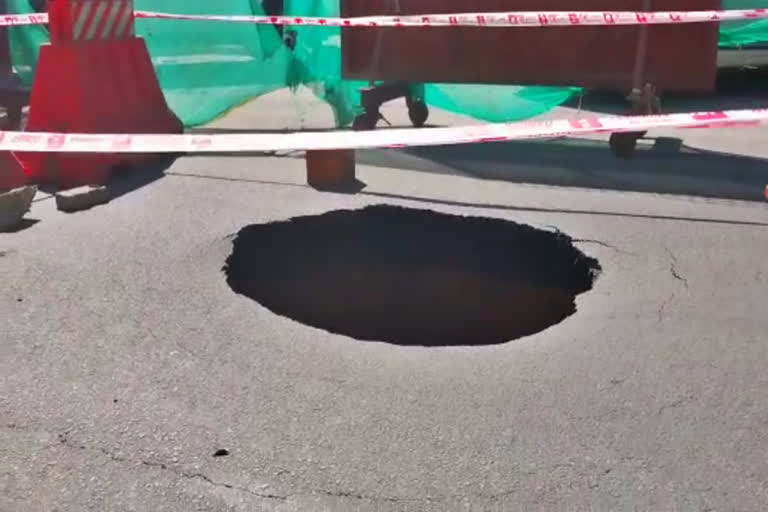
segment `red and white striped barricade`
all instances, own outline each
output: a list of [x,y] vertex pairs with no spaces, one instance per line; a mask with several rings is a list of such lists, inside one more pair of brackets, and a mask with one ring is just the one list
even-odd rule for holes
[[[48,0],[50,43],[41,47],[31,95],[27,130],[34,132],[93,133],[182,133],[182,124],[169,108],[161,90],[144,41],[135,35],[133,0]],[[115,167],[132,167],[153,155],[42,153],[18,154],[30,181],[38,183],[53,182],[62,187],[104,183]],[[55,147],[57,140],[51,140],[50,144]]]

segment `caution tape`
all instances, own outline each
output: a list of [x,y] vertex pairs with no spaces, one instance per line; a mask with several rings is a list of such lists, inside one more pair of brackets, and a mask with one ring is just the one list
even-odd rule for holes
[[750,125],[768,120],[768,109],[686,113],[649,116],[566,119],[487,124],[474,126],[412,129],[388,129],[372,131],[299,132],[279,134],[76,134],[33,132],[0,132],[0,150],[24,152],[123,153],[219,153],[375,148],[391,148],[411,146],[431,146],[509,141],[513,140],[551,138],[598,132],[624,132],[643,131],[655,128],[705,128],[739,125]]
[[23,25],[48,24],[48,13],[38,13],[36,14],[22,14],[6,15],[0,16],[0,26],[16,26]]
[[215,21],[260,24],[350,27],[435,27],[458,26],[491,27],[537,27],[560,26],[589,26],[675,24],[747,20],[768,18],[768,8],[742,10],[672,11],[643,12],[631,11],[550,11],[436,14],[405,16],[378,16],[347,18],[333,17],[188,15],[143,11],[138,11],[134,14],[139,18]]
[[[233,22],[257,24],[347,27],[435,27],[458,26],[493,27],[597,26],[675,24],[768,19],[768,8],[738,10],[672,11],[643,12],[639,11],[545,11],[433,14],[406,16],[379,16],[344,18],[340,17],[266,16],[208,15],[181,14],[145,11],[134,11],[135,18]],[[0,26],[30,25],[48,23],[48,14],[7,15],[0,17]]]

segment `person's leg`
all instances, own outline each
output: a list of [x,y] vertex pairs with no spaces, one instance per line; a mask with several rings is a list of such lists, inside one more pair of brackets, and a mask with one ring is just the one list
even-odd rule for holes
[[[262,6],[265,12],[269,16],[279,16],[283,15],[284,11],[284,0],[262,0]],[[284,31],[284,27],[281,25],[276,25],[276,29],[282,38]]]
[[46,4],[46,0],[29,0],[30,5],[34,11],[42,13],[42,12],[46,12],[47,8]]

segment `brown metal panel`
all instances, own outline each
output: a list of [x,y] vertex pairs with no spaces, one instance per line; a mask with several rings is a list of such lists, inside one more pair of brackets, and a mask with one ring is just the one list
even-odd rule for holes
[[[349,28],[342,31],[343,76],[350,79],[425,82],[542,85],[571,85],[625,91],[632,87],[641,27],[617,27],[481,28],[464,27],[432,28]],[[642,78],[655,84],[662,90],[708,92],[715,88],[718,30],[717,22],[647,27],[648,43]],[[469,0],[341,0],[342,16],[353,16],[472,12],[581,10],[642,10],[646,0]],[[649,0],[650,10],[703,10],[720,8],[721,0]],[[379,59],[375,59],[377,37],[380,37]]]

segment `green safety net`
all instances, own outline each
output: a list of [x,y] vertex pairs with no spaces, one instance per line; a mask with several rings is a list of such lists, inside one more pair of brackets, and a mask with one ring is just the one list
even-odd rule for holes
[[[138,34],[146,40],[161,86],[170,106],[187,126],[201,125],[219,117],[238,105],[278,89],[308,87],[332,108],[337,126],[347,126],[360,111],[358,90],[363,83],[341,80],[341,29],[330,27],[287,26],[284,31],[296,31],[295,46],[292,50],[283,43],[283,39],[274,26],[219,22],[139,19],[136,24]],[[536,116],[564,103],[579,92],[578,88],[535,86],[500,86],[469,84],[426,84],[424,91],[425,100],[430,106],[489,122],[516,121]],[[264,15],[261,0],[135,0],[135,9],[188,14]],[[9,28],[13,63],[22,80],[28,85],[32,82],[39,46],[49,40],[45,26],[23,26]],[[720,47],[735,48],[768,42],[768,21],[724,22],[721,27]],[[284,0],[285,15],[339,16],[338,0]],[[724,7],[730,9],[767,7],[768,0],[725,0]],[[9,11],[14,14],[32,12],[28,0],[7,0]]]
[[[768,43],[768,20],[762,20],[754,21],[747,20],[735,22],[726,22],[721,24],[720,35],[720,48],[733,49],[765,44]],[[723,0],[724,8],[729,9],[743,9],[768,8],[768,0]]]

